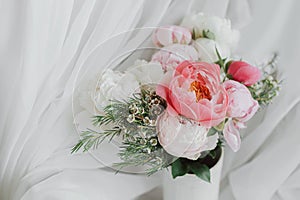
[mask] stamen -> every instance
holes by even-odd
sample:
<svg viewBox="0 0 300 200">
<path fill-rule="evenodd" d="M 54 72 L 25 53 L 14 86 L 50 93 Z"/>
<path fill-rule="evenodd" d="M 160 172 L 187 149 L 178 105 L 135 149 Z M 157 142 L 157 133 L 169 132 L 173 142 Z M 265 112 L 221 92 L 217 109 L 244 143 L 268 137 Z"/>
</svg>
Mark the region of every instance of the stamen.
<svg viewBox="0 0 300 200">
<path fill-rule="evenodd" d="M 212 97 L 211 96 L 209 89 L 203 84 L 202 84 L 198 81 L 193 81 L 190 86 L 189 90 L 192 91 L 194 91 L 196 95 L 196 101 L 198 102 L 202 99 L 206 99 L 211 100 Z"/>
</svg>

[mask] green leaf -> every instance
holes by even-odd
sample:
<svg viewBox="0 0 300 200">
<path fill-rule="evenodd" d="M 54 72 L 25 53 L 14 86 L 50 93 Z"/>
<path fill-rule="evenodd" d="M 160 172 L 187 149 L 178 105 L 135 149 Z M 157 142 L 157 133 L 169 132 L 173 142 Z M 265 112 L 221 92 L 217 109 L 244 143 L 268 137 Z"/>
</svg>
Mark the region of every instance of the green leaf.
<svg viewBox="0 0 300 200">
<path fill-rule="evenodd" d="M 78 151 L 84 144 L 85 143 L 81 140 L 72 148 L 71 153 L 72 154 Z"/>
<path fill-rule="evenodd" d="M 210 170 L 208 166 L 203 164 L 195 163 L 193 163 L 190 167 L 192 172 L 198 177 L 205 181 L 210 183 Z"/>
<path fill-rule="evenodd" d="M 233 78 L 234 77 L 230 74 L 228 74 L 226 75 L 228 79 L 232 80 Z"/>
<path fill-rule="evenodd" d="M 222 121 L 221 123 L 216 126 L 213 127 L 214 129 L 220 132 L 223 131 L 225 125 L 225 121 Z"/>
<path fill-rule="evenodd" d="M 211 151 L 210 150 L 209 155 L 212 159 L 215 159 L 217 155 L 217 152 L 215 151 Z"/>
<path fill-rule="evenodd" d="M 216 53 L 220 63 L 221 62 L 223 61 L 223 60 L 217 48 L 218 47 L 215 47 Z"/>
<path fill-rule="evenodd" d="M 214 33 L 209 30 L 203 30 L 202 33 L 203 37 L 206 38 L 213 40 L 215 40 L 215 36 Z"/>
<path fill-rule="evenodd" d="M 227 59 L 228 58 L 224 58 L 222 59 L 217 49 L 218 48 L 214 48 L 216 49 L 216 54 L 217 52 L 218 58 L 219 60 L 214 63 L 219 65 L 221 69 L 225 70 L 225 63 Z"/>
<path fill-rule="evenodd" d="M 172 170 L 172 175 L 174 179 L 178 176 L 182 176 L 186 174 L 186 172 L 187 174 L 189 170 L 187 166 L 188 165 L 184 165 L 186 164 L 182 163 L 180 159 L 178 159 L 171 164 Z"/>
<path fill-rule="evenodd" d="M 225 66 L 225 70 L 224 70 L 226 74 L 228 70 L 230 65 L 233 61 L 232 60 L 228 62 L 227 62 Z"/>
<path fill-rule="evenodd" d="M 207 136 L 212 136 L 217 133 L 217 130 L 216 129 L 212 127 L 211 129 L 210 127 L 209 133 L 208 131 Z"/>
<path fill-rule="evenodd" d="M 216 46 L 215 47 L 216 52 L 218 59 L 217 63 L 216 61 L 215 63 L 219 65 L 219 66 L 225 70 L 225 63 L 227 59 L 228 58 L 222 58 Z"/>
</svg>

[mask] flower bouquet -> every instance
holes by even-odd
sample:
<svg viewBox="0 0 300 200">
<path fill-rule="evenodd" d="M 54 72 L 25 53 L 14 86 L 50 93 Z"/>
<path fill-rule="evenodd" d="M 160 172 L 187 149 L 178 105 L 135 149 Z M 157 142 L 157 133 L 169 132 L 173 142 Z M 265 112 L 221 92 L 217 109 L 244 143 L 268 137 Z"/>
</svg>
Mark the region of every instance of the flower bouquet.
<svg viewBox="0 0 300 200">
<path fill-rule="evenodd" d="M 231 28 L 230 21 L 216 17 L 199 14 L 185 16 L 180 26 L 173 25 L 156 28 L 153 32 L 153 44 L 160 49 L 154 53 L 149 61 L 139 60 L 125 70 L 119 71 L 109 69 L 102 72 L 96 79 L 88 96 L 93 103 L 95 114 L 92 119 L 95 129 L 89 128 L 81 133 L 81 140 L 72 148 L 72 153 L 81 149 L 85 151 L 98 148 L 103 141 L 116 139 L 121 142 L 119 154 L 121 161 L 113 166 L 119 170 L 132 166 L 146 166 L 145 172 L 150 175 L 164 168 L 170 169 L 173 178 L 184 176 L 195 177 L 203 182 L 203 187 L 214 184 L 217 189 L 208 191 L 214 193 L 211 199 L 217 198 L 223 148 L 226 143 L 235 152 L 239 150 L 241 142 L 239 130 L 245 128 L 245 123 L 255 115 L 261 105 L 267 105 L 278 94 L 279 88 L 275 66 L 275 57 L 271 61 L 258 66 L 254 66 L 242 60 L 232 59 L 231 53 L 237 44 L 239 33 Z M 213 172 L 215 168 L 219 168 L 217 172 Z M 192 185 L 198 183 L 191 181 Z M 184 191 L 187 195 L 190 191 Z"/>
</svg>

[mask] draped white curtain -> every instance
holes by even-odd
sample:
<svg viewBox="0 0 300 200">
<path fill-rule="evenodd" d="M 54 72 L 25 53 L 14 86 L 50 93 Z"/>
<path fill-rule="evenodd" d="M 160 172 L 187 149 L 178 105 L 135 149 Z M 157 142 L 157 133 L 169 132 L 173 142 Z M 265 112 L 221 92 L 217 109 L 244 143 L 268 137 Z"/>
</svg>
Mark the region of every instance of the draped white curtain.
<svg viewBox="0 0 300 200">
<path fill-rule="evenodd" d="M 270 52 L 278 50 L 281 56 L 280 70 L 284 72 L 285 83 L 282 93 L 270 107 L 264 110 L 250 123 L 240 151 L 234 155 L 228 148 L 225 159 L 220 199 L 225 200 L 240 199 L 244 200 L 251 199 L 263 200 L 272 199 L 295 199 L 299 196 L 300 160 L 300 135 L 298 125 L 300 118 L 299 110 L 300 86 L 298 79 L 299 70 L 297 63 L 300 41 L 300 28 L 297 13 L 300 7 L 300 2 L 296 0 L 282 0 L 275 4 L 270 0 L 243 1 L 239 0 L 197 0 L 193 1 L 183 0 L 126 0 L 122 1 L 114 0 L 1 0 L 0 5 L 0 95 L 0 200 L 83 199 L 138 199 L 159 197 L 159 190 L 155 190 L 142 197 L 138 197 L 161 184 L 159 175 L 148 178 L 141 175 L 119 174 L 107 170 L 88 154 L 78 154 L 70 155 L 70 149 L 78 138 L 73 122 L 72 107 L 72 93 L 77 74 L 86 68 L 91 61 L 87 61 L 96 50 L 101 57 L 96 58 L 98 67 L 105 66 L 114 56 L 127 49 L 139 47 L 149 35 L 137 32 L 136 36 L 120 38 L 99 51 L 100 45 L 113 35 L 139 27 L 152 27 L 162 24 L 177 24 L 186 13 L 200 11 L 231 18 L 234 26 L 241 29 L 242 38 L 238 52 L 245 58 L 253 60 L 263 58 Z"/>
</svg>

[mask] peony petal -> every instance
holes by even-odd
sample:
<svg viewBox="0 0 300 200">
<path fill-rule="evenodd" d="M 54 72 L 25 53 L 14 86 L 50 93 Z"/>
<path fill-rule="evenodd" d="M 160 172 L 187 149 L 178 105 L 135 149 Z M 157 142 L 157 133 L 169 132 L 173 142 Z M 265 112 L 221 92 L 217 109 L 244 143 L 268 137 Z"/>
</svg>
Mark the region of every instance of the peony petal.
<svg viewBox="0 0 300 200">
<path fill-rule="evenodd" d="M 232 120 L 233 119 L 229 119 L 225 125 L 223 132 L 224 136 L 225 139 L 227 143 L 234 152 L 237 152 L 240 148 L 241 140 L 240 136 L 239 131 Z"/>
<path fill-rule="evenodd" d="M 252 103 L 251 108 L 250 106 L 247 112 L 244 116 L 238 118 L 239 121 L 244 122 L 248 121 L 249 120 L 255 115 L 259 108 L 260 107 L 257 101 L 255 100 L 253 100 Z"/>
<path fill-rule="evenodd" d="M 177 112 L 186 117 L 192 119 L 197 119 L 197 115 L 194 109 L 193 109 L 188 105 L 185 103 L 189 101 L 190 100 L 186 100 L 182 98 L 181 94 L 177 94 L 176 91 L 172 90 L 171 94 L 169 95 L 170 99 L 170 101 Z"/>
<path fill-rule="evenodd" d="M 215 135 L 210 136 L 207 138 L 208 140 L 206 148 L 206 150 L 212 150 L 216 148 L 219 136 L 218 134 L 213 134 Z"/>
<path fill-rule="evenodd" d="M 182 61 L 187 60 L 196 60 L 198 59 L 198 55 L 194 47 L 193 47 L 189 45 L 177 44 L 174 44 L 167 46 L 162 49 L 154 54 L 152 55 L 151 62 L 156 62 L 160 63 L 165 71 L 167 71 L 175 69 Z"/>
<path fill-rule="evenodd" d="M 172 99 L 171 101 L 169 93 L 170 95 L 171 91 L 168 88 L 162 85 L 157 85 L 156 91 L 157 92 L 155 93 L 161 97 L 166 100 L 167 104 L 167 110 L 169 114 L 173 116 L 177 116 L 178 114 L 178 113 L 175 109 L 172 103 Z"/>
</svg>

